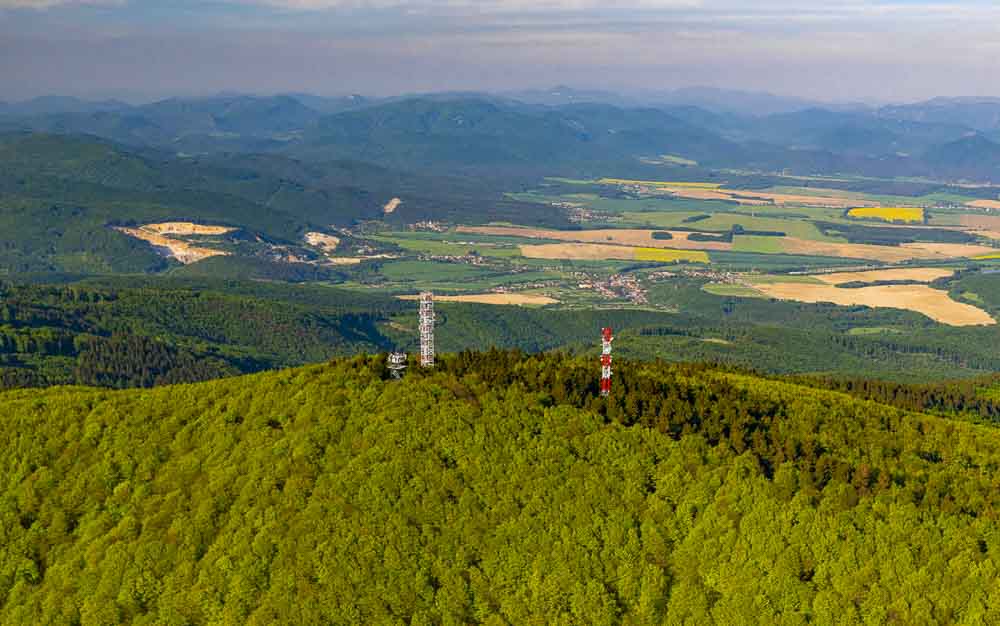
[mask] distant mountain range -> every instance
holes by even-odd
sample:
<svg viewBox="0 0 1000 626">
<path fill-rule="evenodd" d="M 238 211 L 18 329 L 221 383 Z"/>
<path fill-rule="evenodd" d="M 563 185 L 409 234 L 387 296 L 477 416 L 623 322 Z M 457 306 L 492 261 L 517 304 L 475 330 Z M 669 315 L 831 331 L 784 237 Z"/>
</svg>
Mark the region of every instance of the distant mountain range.
<svg viewBox="0 0 1000 626">
<path fill-rule="evenodd" d="M 0 102 L 0 116 L 30 116 L 69 113 L 93 113 L 105 111 L 120 111 L 130 108 L 128 104 L 117 100 L 97 101 L 87 101 L 72 97 L 58 96 L 44 96 L 21 102 L 12 104 Z"/>
<path fill-rule="evenodd" d="M 883 107 L 877 113 L 880 117 L 924 123 L 951 124 L 962 125 L 982 131 L 1000 131 L 1000 98 L 936 98 L 926 102 L 904 105 Z"/>
<path fill-rule="evenodd" d="M 283 154 L 318 162 L 344 158 L 413 171 L 473 170 L 483 168 L 558 173 L 620 169 L 671 154 L 713 168 L 733 168 L 813 174 L 859 174 L 873 176 L 913 176 L 970 181 L 1000 181 L 1000 98 L 940 98 L 921 103 L 872 108 L 861 105 L 828 105 L 774 95 L 699 88 L 625 96 L 607 92 L 558 88 L 501 94 L 449 93 L 378 99 L 356 96 L 328 98 L 304 94 L 269 96 L 228 95 L 193 99 L 176 98 L 134 107 L 117 101 L 93 102 L 51 96 L 17 104 L 0 104 L 0 130 L 94 135 L 132 146 L 161 149 L 180 154 L 259 153 Z"/>
</svg>

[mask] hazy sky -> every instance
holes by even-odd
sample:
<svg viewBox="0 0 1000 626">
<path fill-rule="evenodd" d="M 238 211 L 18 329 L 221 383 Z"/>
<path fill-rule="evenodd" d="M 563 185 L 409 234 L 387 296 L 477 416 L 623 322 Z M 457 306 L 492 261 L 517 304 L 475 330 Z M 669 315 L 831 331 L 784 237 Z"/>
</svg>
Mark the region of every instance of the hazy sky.
<svg viewBox="0 0 1000 626">
<path fill-rule="evenodd" d="M 45 94 L 147 98 L 233 91 L 263 93 L 302 91 L 324 94 L 364 93 L 377 95 L 456 89 L 504 90 L 560 84 L 625 91 L 701 85 L 757 90 L 828 100 L 903 101 L 942 95 L 1000 95 L 1000 4 L 995 1 L 839 0 L 759 0 L 751 3 L 728 0 L 411 0 L 0 0 L 0 100 L 14 100 Z"/>
</svg>

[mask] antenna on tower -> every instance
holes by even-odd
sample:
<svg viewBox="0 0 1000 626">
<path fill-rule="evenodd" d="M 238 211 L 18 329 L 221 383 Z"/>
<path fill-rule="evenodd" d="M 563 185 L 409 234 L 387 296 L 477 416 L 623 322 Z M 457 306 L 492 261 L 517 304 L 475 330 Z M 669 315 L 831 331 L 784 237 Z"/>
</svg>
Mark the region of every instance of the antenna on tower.
<svg viewBox="0 0 1000 626">
<path fill-rule="evenodd" d="M 424 292 L 420 294 L 420 311 L 419 309 L 420 321 L 419 327 L 420 333 L 420 342 L 421 354 L 420 363 L 422 368 L 434 368 L 435 362 L 434 328 L 435 324 L 434 301 L 434 297 L 432 292 Z"/>
<path fill-rule="evenodd" d="M 611 387 L 612 367 L 612 354 L 613 331 L 611 327 L 602 328 L 601 382 L 600 386 L 602 398 L 610 395 Z"/>
<path fill-rule="evenodd" d="M 407 354 L 404 352 L 393 352 L 388 355 L 388 368 L 391 372 L 394 379 L 401 379 L 407 367 Z"/>
</svg>

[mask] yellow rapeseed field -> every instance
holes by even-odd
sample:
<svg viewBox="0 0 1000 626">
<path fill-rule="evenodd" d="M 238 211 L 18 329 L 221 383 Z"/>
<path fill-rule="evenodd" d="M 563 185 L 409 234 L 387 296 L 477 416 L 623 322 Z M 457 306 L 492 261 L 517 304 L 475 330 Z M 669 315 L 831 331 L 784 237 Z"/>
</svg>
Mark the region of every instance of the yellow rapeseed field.
<svg viewBox="0 0 1000 626">
<path fill-rule="evenodd" d="M 640 261 L 667 262 L 683 261 L 708 264 L 711 260 L 705 251 L 689 250 L 662 249 L 654 248 L 636 248 L 635 253 L 635 260 Z"/>
<path fill-rule="evenodd" d="M 925 219 L 925 213 L 923 208 L 913 207 L 862 207 L 851 209 L 848 213 L 849 217 L 860 218 L 870 218 L 879 219 L 888 222 L 893 222 L 922 223 Z"/>
</svg>

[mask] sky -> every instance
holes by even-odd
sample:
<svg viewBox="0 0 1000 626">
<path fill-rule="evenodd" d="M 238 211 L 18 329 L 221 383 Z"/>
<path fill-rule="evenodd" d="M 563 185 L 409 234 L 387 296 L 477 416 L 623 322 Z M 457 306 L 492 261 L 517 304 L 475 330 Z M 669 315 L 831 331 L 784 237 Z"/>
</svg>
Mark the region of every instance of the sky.
<svg viewBox="0 0 1000 626">
<path fill-rule="evenodd" d="M 359 0 L 0 0 L 0 100 L 9 102 L 52 93 L 90 98 L 117 97 L 135 101 L 230 92 L 251 93 L 307 92 L 322 95 L 377 95 L 456 90 L 502 91 L 563 85 L 628 93 L 665 90 L 698 85 L 760 91 L 825 101 L 901 102 L 941 96 L 1000 96 L 1000 3 L 991 1 L 813 0 Z"/>
</svg>

